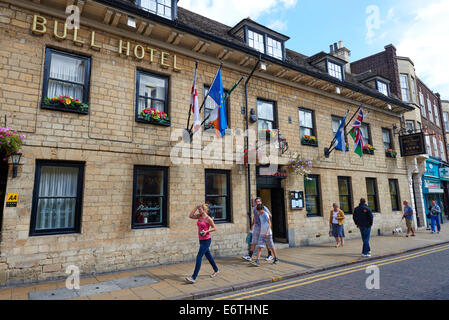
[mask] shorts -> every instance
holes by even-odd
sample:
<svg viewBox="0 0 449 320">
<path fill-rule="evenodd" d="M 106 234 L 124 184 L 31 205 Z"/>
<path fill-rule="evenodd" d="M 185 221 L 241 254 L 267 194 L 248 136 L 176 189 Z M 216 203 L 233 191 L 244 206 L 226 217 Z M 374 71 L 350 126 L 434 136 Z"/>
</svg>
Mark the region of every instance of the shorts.
<svg viewBox="0 0 449 320">
<path fill-rule="evenodd" d="M 272 235 L 270 235 L 267 237 L 266 238 L 264 234 L 260 234 L 259 239 L 258 237 L 257 247 L 264 248 L 265 248 L 265 246 L 270 249 L 273 248 L 274 248 L 274 244 Z"/>
<path fill-rule="evenodd" d="M 406 220 L 406 224 L 407 228 L 412 228 L 413 227 L 413 223 L 412 225 L 413 220 L 411 219 L 404 219 Z"/>
<path fill-rule="evenodd" d="M 253 231 L 251 245 L 257 245 L 260 233 L 260 228 L 256 229 L 255 227 Z"/>
</svg>

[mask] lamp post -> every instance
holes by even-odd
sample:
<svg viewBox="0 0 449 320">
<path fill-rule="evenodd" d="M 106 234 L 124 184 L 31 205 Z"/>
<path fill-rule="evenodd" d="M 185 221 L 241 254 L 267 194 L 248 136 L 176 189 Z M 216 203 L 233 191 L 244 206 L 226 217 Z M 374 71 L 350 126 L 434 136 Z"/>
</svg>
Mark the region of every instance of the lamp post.
<svg viewBox="0 0 449 320">
<path fill-rule="evenodd" d="M 13 167 L 12 177 L 14 178 L 18 176 L 17 175 L 18 168 L 22 154 L 23 153 L 17 152 L 11 155 L 11 160 Z"/>
</svg>

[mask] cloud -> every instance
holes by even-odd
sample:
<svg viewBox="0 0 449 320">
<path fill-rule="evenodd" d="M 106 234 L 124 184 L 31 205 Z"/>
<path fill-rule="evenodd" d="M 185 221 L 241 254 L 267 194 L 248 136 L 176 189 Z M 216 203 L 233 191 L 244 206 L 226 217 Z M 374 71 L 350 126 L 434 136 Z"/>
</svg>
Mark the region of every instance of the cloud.
<svg viewBox="0 0 449 320">
<path fill-rule="evenodd" d="M 266 26 L 271 29 L 279 32 L 281 31 L 285 31 L 287 28 L 287 21 L 285 20 L 275 20 L 273 21 Z"/>
<path fill-rule="evenodd" d="M 444 100 L 449 98 L 449 65 L 447 62 L 447 57 L 449 50 L 448 34 L 449 30 L 449 1 L 445 0 L 438 0 L 430 3 L 426 1 L 425 6 L 419 8 L 412 13 L 413 18 L 410 23 L 401 24 L 402 33 L 399 37 L 397 47 L 398 55 L 410 57 L 414 63 L 417 75 L 433 90 L 439 92 Z"/>
<path fill-rule="evenodd" d="M 281 9 L 282 10 L 294 7 L 298 0 L 230 0 L 223 1 L 211 0 L 182 0 L 178 2 L 179 6 L 230 26 L 234 25 L 241 20 L 248 17 L 254 20 L 258 19 L 262 15 L 272 11 Z"/>
</svg>

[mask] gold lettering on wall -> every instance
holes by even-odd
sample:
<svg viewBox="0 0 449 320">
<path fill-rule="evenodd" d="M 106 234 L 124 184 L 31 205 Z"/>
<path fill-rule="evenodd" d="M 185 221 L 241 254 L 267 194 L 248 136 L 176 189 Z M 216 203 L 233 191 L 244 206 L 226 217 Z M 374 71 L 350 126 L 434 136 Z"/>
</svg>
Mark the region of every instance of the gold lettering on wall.
<svg viewBox="0 0 449 320">
<path fill-rule="evenodd" d="M 101 46 L 96 45 L 95 42 L 95 31 L 92 31 L 91 34 L 91 40 L 90 47 L 95 50 L 100 50 L 101 48 Z"/>
<path fill-rule="evenodd" d="M 166 68 L 170 67 L 169 65 L 165 63 L 166 60 L 169 54 L 169 53 L 162 51 L 161 54 L 160 64 L 162 68 Z"/>
<path fill-rule="evenodd" d="M 78 28 L 74 28 L 74 31 L 73 40 L 76 45 L 83 46 L 84 42 L 84 41 L 78 39 Z"/>
<path fill-rule="evenodd" d="M 46 25 L 47 21 L 46 18 L 38 15 L 34 15 L 32 27 L 32 33 L 40 35 L 45 34 L 47 30 Z M 39 25 L 39 29 L 38 27 Z"/>
<path fill-rule="evenodd" d="M 175 54 L 173 57 L 173 67 L 174 71 L 179 72 L 182 70 L 182 69 L 177 66 L 177 57 Z"/>
<path fill-rule="evenodd" d="M 63 28 L 63 32 L 62 36 L 58 35 L 58 30 L 59 22 L 55 20 L 54 23 L 54 30 L 53 34 L 56 39 L 59 40 L 65 40 L 67 37 L 67 26 L 64 22 Z"/>
<path fill-rule="evenodd" d="M 124 54 L 122 53 L 124 48 L 123 45 L 123 40 L 120 39 L 119 42 L 119 54 Z M 129 56 L 130 54 L 130 42 L 127 41 L 126 48 L 126 56 Z"/>
<path fill-rule="evenodd" d="M 145 55 L 145 51 L 144 47 L 140 45 L 136 45 L 134 48 L 134 55 L 137 59 L 141 60 L 144 59 Z M 138 53 L 140 50 L 140 54 Z"/>
<path fill-rule="evenodd" d="M 150 63 L 153 63 L 154 61 L 154 51 L 156 51 L 152 48 L 147 47 L 147 50 L 151 51 L 150 52 Z"/>
</svg>

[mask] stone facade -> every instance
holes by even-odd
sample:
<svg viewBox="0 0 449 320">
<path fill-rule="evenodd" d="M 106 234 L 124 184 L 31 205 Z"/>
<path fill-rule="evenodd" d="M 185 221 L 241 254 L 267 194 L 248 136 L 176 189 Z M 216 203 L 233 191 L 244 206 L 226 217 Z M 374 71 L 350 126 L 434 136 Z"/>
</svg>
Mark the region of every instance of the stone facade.
<svg viewBox="0 0 449 320">
<path fill-rule="evenodd" d="M 170 139 L 175 130 L 185 128 L 195 59 L 187 54 L 153 46 L 156 51 L 154 63 L 143 61 L 116 52 L 121 40 L 128 41 L 134 46 L 140 42 L 83 25 L 77 36 L 87 43 L 81 47 L 73 42 L 73 30 L 68 32 L 67 40 L 57 40 L 52 34 L 55 16 L 40 12 L 48 21 L 46 34 L 38 36 L 31 33 L 35 11 L 0 2 L 0 114 L 7 117 L 7 126 L 27 135 L 17 178 L 8 177 L 7 192 L 19 192 L 19 202 L 16 208 L 4 207 L 0 251 L 0 284 L 20 283 L 65 277 L 67 265 L 78 265 L 82 274 L 121 270 L 137 267 L 193 260 L 197 252 L 196 224 L 187 218 L 190 210 L 205 199 L 205 168 L 228 169 L 231 177 L 232 222 L 217 224 L 217 231 L 213 235 L 212 254 L 219 256 L 243 254 L 246 250 L 245 236 L 248 230 L 246 167 L 238 164 L 218 164 L 176 165 L 171 162 L 170 153 L 176 141 Z M 401 212 L 392 212 L 388 179 L 398 179 L 401 201 L 410 198 L 405 162 L 399 155 L 395 160 L 384 156 L 381 128 L 400 124 L 400 114 L 384 112 L 375 107 L 364 105 L 371 112 L 365 122 L 370 124 L 373 145 L 379 149 L 372 155 L 364 155 L 362 159 L 353 153 L 333 152 L 329 158 L 324 158 L 323 149 L 332 141 L 331 115 L 343 116 L 348 108 L 355 112 L 360 103 L 356 101 L 349 102 L 338 97 L 258 73 L 251 79 L 248 89 L 248 107 L 256 109 L 258 97 L 276 101 L 279 128 L 289 143 L 289 152 L 296 152 L 313 159 L 313 174 L 320 175 L 322 217 L 306 217 L 305 210 L 291 210 L 285 193 L 286 218 L 290 247 L 329 241 L 328 222 L 331 203 L 338 201 L 337 175 L 352 177 L 353 208 L 361 197 L 366 197 L 366 177 L 377 178 L 379 211 L 375 215 L 373 233 L 390 231 L 400 222 Z M 30 236 L 30 221 L 37 159 L 81 161 L 86 163 L 82 201 L 81 232 L 75 234 Z M 41 109 L 45 51 L 47 47 L 91 57 L 90 96 L 89 115 Z M 134 165 L 144 165 L 168 167 L 168 227 L 134 230 L 131 226 Z M 136 73 L 139 69 L 169 76 L 169 111 L 172 126 L 167 127 L 135 122 Z M 298 106 L 314 110 L 319 148 L 300 145 Z M 245 130 L 245 116 L 239 111 L 245 102 L 244 87 L 239 87 L 231 95 L 231 128 Z M 200 97 L 203 93 L 203 85 L 211 84 L 218 66 L 204 58 L 199 64 L 197 83 Z M 224 86 L 227 90 L 244 74 L 231 66 L 222 68 Z M 281 183 L 284 190 L 304 190 L 304 177 L 291 175 Z M 349 215 L 346 220 L 347 237 L 359 236 Z M 95 50 L 87 45 L 93 30 L 101 50 Z M 251 165 L 252 198 L 256 193 L 256 169 Z M 168 51 L 170 68 L 160 64 L 161 53 Z M 177 69 L 173 68 L 175 54 Z M 250 124 L 250 128 L 256 129 L 256 124 Z M 393 145 L 398 146 L 397 135 Z"/>
</svg>

